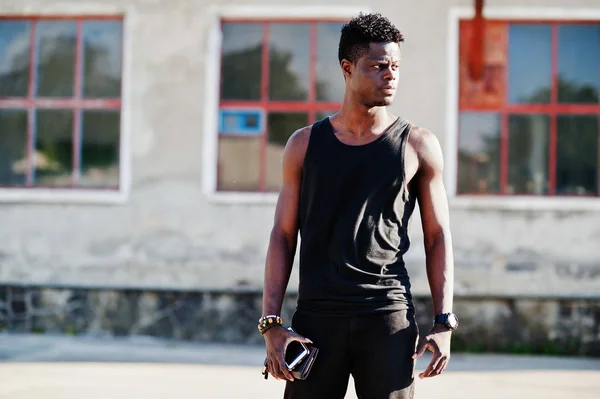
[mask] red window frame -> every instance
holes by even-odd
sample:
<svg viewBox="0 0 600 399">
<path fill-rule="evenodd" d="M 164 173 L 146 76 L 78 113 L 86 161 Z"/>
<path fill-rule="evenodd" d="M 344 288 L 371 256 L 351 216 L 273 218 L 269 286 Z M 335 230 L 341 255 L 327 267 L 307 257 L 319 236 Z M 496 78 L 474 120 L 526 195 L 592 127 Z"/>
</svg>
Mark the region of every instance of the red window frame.
<svg viewBox="0 0 600 399">
<path fill-rule="evenodd" d="M 33 158 L 35 130 L 35 110 L 40 109 L 62 109 L 73 110 L 73 169 L 71 186 L 61 186 L 60 189 L 72 189 L 85 190 L 90 188 L 77 185 L 81 164 L 81 155 L 79 149 L 81 145 L 81 115 L 83 110 L 121 110 L 122 98 L 106 98 L 98 99 L 82 97 L 83 59 L 83 21 L 123 21 L 123 15 L 88 15 L 86 16 L 0 16 L 0 21 L 26 21 L 30 23 L 29 67 L 28 90 L 27 97 L 0 97 L 0 109 L 27 109 L 27 174 L 24 188 L 32 189 L 39 188 L 56 188 L 33 184 Z M 35 92 L 37 85 L 37 49 L 36 45 L 37 25 L 40 21 L 67 21 L 76 23 L 75 58 L 74 67 L 75 74 L 73 96 L 69 98 L 36 97 Z M 119 186 L 103 188 L 94 186 L 93 190 L 119 191 Z M 23 188 L 23 186 L 6 186 L 2 188 Z"/>
<path fill-rule="evenodd" d="M 324 23 L 348 23 L 345 19 L 283 18 L 266 19 L 232 18 L 223 18 L 220 23 L 256 23 L 263 24 L 261 72 L 261 100 L 222 100 L 222 81 L 220 82 L 219 99 L 219 109 L 253 108 L 260 107 L 268 116 L 268 112 L 308 112 L 308 123 L 312 124 L 316 119 L 316 113 L 327 111 L 334 112 L 341 107 L 341 102 L 316 101 L 316 93 L 317 73 L 316 69 L 317 61 L 317 39 L 318 25 Z M 269 28 L 271 23 L 298 23 L 309 24 L 310 29 L 309 44 L 309 82 L 308 99 L 304 101 L 269 101 L 269 71 L 270 37 Z M 266 187 L 266 162 L 268 138 L 267 126 L 261 134 L 260 152 L 260 159 L 259 190 L 249 192 L 271 192 Z M 238 191 L 236 190 L 229 190 L 219 187 L 219 168 L 217 168 L 217 191 Z M 236 135 L 227 135 L 232 138 Z"/>
<path fill-rule="evenodd" d="M 457 168 L 457 188 L 458 195 L 483 195 L 530 196 L 591 197 L 600 197 L 600 104 L 580 104 L 558 103 L 558 64 L 559 60 L 558 47 L 558 29 L 561 25 L 584 24 L 596 24 L 600 25 L 600 21 L 592 20 L 527 20 L 494 19 L 488 21 L 494 24 L 504 24 L 507 35 L 504 52 L 506 59 L 506 66 L 503 77 L 503 84 L 504 100 L 501 106 L 478 104 L 463 105 L 459 100 L 458 112 L 487 112 L 499 113 L 501 119 L 500 136 L 501 145 L 500 152 L 500 193 L 460 192 L 458 185 L 460 181 L 460 168 Z M 509 104 L 508 99 L 510 64 L 508 47 L 510 42 L 508 31 L 510 24 L 542 24 L 551 26 L 551 93 L 550 104 Z M 598 147 L 598 169 L 597 178 L 598 193 L 585 195 L 565 194 L 556 195 L 557 136 L 558 115 L 595 115 L 599 118 Z M 508 182 L 509 114 L 543 114 L 548 115 L 550 121 L 549 142 L 549 159 L 548 163 L 549 187 L 548 192 L 542 195 L 530 194 L 513 194 L 507 192 Z M 463 26 L 468 25 L 472 21 L 461 19 L 459 23 L 459 38 L 462 33 Z M 460 143 L 460 126 L 457 127 L 457 143 Z"/>
</svg>

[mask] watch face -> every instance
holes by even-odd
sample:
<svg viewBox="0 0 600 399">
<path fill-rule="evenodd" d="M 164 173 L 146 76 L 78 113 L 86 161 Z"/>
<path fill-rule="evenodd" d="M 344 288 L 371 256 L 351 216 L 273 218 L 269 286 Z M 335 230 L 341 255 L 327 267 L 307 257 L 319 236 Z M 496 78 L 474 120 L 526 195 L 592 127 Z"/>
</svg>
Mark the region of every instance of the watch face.
<svg viewBox="0 0 600 399">
<path fill-rule="evenodd" d="M 453 314 L 450 314 L 448 317 L 448 322 L 451 327 L 452 328 L 456 328 L 458 325 L 458 321 L 457 317 Z"/>
</svg>

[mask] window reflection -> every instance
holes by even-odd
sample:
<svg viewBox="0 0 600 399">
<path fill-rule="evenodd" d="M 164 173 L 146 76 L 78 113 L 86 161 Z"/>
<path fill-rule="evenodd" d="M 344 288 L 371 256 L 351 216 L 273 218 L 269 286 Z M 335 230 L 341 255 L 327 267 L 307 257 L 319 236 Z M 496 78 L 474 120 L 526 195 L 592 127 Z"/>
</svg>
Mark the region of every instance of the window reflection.
<svg viewBox="0 0 600 399">
<path fill-rule="evenodd" d="M 342 102 L 345 90 L 345 85 L 341 67 L 339 63 L 337 50 L 342 27 L 343 23 L 318 23 L 317 42 L 318 42 L 317 55 L 316 74 L 317 78 L 316 97 L 318 101 Z"/>
<path fill-rule="evenodd" d="M 558 35 L 558 69 L 559 75 L 558 100 L 562 103 L 598 103 L 600 87 L 600 24 L 570 24 L 559 26 Z"/>
<path fill-rule="evenodd" d="M 282 182 L 282 168 L 283 152 L 286 144 L 290 136 L 297 130 L 308 125 L 308 117 L 307 113 L 279 113 L 273 112 L 268 115 L 268 135 L 266 167 L 266 186 L 267 191 L 275 191 L 279 190 Z"/>
<path fill-rule="evenodd" d="M 27 110 L 14 110 L 0 109 L 0 185 L 24 185 L 29 168 L 27 156 Z"/>
<path fill-rule="evenodd" d="M 110 97 L 115 98 L 120 97 L 121 87 L 121 74 L 122 34 L 121 21 L 104 21 L 100 22 L 90 21 L 83 22 L 83 42 L 84 50 L 83 69 L 84 73 L 83 82 L 83 96 L 87 98 L 95 98 Z"/>
<path fill-rule="evenodd" d="M 513 115 L 509 116 L 508 182 L 507 193 L 516 194 L 543 194 L 547 193 L 549 186 L 548 162 L 549 146 L 549 129 L 550 121 L 548 115 Z"/>
<path fill-rule="evenodd" d="M 308 100 L 310 60 L 310 24 L 276 23 L 271 23 L 269 35 L 270 40 L 269 59 L 269 100 L 295 100 L 299 101 Z"/>
<path fill-rule="evenodd" d="M 59 186 L 64 187 L 72 185 L 73 158 L 73 110 L 38 110 L 37 114 L 35 150 L 33 162 L 35 171 L 35 184 L 45 186 Z"/>
<path fill-rule="evenodd" d="M 37 24 L 37 38 L 39 45 L 37 54 L 38 56 L 37 60 L 38 76 L 37 95 L 41 97 L 74 97 L 75 58 L 76 22 L 66 21 L 42 21 Z"/>
<path fill-rule="evenodd" d="M 583 195 L 598 194 L 598 133 L 599 125 L 597 115 L 560 115 L 558 119 L 557 158 L 556 174 L 557 184 L 556 190 L 558 194 Z"/>
<path fill-rule="evenodd" d="M 108 187 L 116 188 L 119 184 L 119 149 L 120 115 L 119 111 L 109 111 L 87 110 L 82 114 L 83 124 L 81 142 L 81 172 L 79 180 L 79 184 L 83 186 Z"/>
<path fill-rule="evenodd" d="M 25 21 L 0 21 L 0 97 L 23 97 L 27 96 L 28 90 L 28 83 L 30 63 L 30 23 Z"/>
<path fill-rule="evenodd" d="M 261 96 L 261 70 L 263 27 L 263 23 L 223 23 L 222 28 L 223 37 L 222 44 L 221 81 L 222 79 L 221 98 L 225 100 L 259 100 Z"/>
<path fill-rule="evenodd" d="M 500 115 L 493 113 L 475 113 L 465 112 L 460 114 L 459 151 L 459 184 L 458 191 L 462 193 L 491 193 L 500 192 Z"/>
<path fill-rule="evenodd" d="M 509 36 L 509 87 L 508 94 L 510 103 L 550 103 L 551 83 L 551 42 L 552 38 L 550 25 L 542 24 L 526 24 L 516 23 L 510 25 Z"/>
</svg>

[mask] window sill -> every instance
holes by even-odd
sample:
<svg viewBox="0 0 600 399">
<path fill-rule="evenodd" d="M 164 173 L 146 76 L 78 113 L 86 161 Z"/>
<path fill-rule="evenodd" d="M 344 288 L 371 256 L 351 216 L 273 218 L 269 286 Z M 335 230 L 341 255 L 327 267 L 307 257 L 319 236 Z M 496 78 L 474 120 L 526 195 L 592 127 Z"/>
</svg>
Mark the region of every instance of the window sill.
<svg viewBox="0 0 600 399">
<path fill-rule="evenodd" d="M 600 211 L 600 198 L 596 197 L 577 198 L 569 197 L 534 197 L 484 196 L 463 195 L 448 199 L 450 207 L 455 209 L 476 210 L 504 210 L 527 211 Z M 213 192 L 207 195 L 208 201 L 215 204 L 234 205 L 276 205 L 279 193 L 223 192 Z"/>
<path fill-rule="evenodd" d="M 258 192 L 254 193 L 250 192 L 213 192 L 207 195 L 209 202 L 217 204 L 232 205 L 276 205 L 279 194 L 277 193 L 270 193 Z"/>
<path fill-rule="evenodd" d="M 527 211 L 600 211 L 600 198 L 596 197 L 546 197 L 506 196 L 483 196 L 461 195 L 449 199 L 449 204 L 451 208 L 457 209 L 480 210 L 504 210 Z"/>
<path fill-rule="evenodd" d="M 122 190 L 105 190 L 83 189 L 61 189 L 39 188 L 5 188 L 0 190 L 0 203 L 27 203 L 50 204 L 77 204 L 104 205 L 123 204 L 127 202 L 128 194 Z"/>
</svg>

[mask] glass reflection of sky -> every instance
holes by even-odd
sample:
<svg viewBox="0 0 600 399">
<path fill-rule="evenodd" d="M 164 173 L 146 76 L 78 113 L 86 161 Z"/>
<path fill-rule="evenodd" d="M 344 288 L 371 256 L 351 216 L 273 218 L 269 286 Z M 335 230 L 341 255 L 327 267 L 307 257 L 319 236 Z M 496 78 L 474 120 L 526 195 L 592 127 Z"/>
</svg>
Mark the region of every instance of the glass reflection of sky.
<svg viewBox="0 0 600 399">
<path fill-rule="evenodd" d="M 510 103 L 527 102 L 535 93 L 545 89 L 549 90 L 551 83 L 551 26 L 538 24 L 511 24 L 509 30 L 509 47 L 508 51 L 509 69 L 509 76 L 508 99 Z"/>
<path fill-rule="evenodd" d="M 15 69 L 28 64 L 28 57 L 19 57 L 23 54 L 29 54 L 30 32 L 30 26 L 29 22 L 23 21 L 0 21 L 0 75 L 6 74 Z M 24 62 L 24 65 L 15 65 L 16 62 Z"/>
<path fill-rule="evenodd" d="M 222 38 L 222 50 L 224 54 L 228 54 L 249 49 L 260 45 L 262 42 L 263 31 L 261 23 L 224 23 L 222 27 Z"/>
<path fill-rule="evenodd" d="M 299 86 L 308 92 L 309 82 L 310 58 L 310 25 L 305 23 L 272 23 L 270 26 L 270 44 L 272 51 L 278 51 L 284 53 L 289 53 L 292 57 L 289 67 L 292 72 L 299 77 Z"/>
<path fill-rule="evenodd" d="M 317 80 L 328 83 L 324 86 L 325 97 L 319 100 L 338 101 L 342 99 L 345 86 L 337 58 L 337 51 L 342 23 L 318 23 L 317 28 Z M 271 43 L 276 48 L 282 50 L 293 50 L 294 60 L 290 67 L 300 77 L 304 87 L 308 84 L 309 74 L 309 64 L 310 50 L 308 45 L 309 33 L 308 24 L 271 24 Z M 222 48 L 224 55 L 258 46 L 262 41 L 262 23 L 224 23 L 222 27 L 223 35 Z"/>
<path fill-rule="evenodd" d="M 96 68 L 106 74 L 117 79 L 121 76 L 122 36 L 122 25 L 121 21 L 85 21 L 82 26 L 83 34 L 83 39 L 88 46 L 99 50 L 105 55 L 97 61 Z"/>
<path fill-rule="evenodd" d="M 509 82 L 508 99 L 510 103 L 525 102 L 541 90 L 550 90 L 551 84 L 552 50 L 552 33 L 550 24 L 533 24 L 515 23 L 510 25 L 509 34 Z M 589 85 L 598 90 L 600 86 L 600 24 L 560 24 L 558 30 L 558 72 L 562 78 L 578 86 Z"/>
<path fill-rule="evenodd" d="M 559 56 L 558 65 L 558 70 L 561 77 L 566 80 L 579 86 L 589 85 L 598 90 L 600 85 L 600 25 L 584 24 L 559 25 L 558 36 L 558 52 Z"/>
<path fill-rule="evenodd" d="M 83 26 L 84 40 L 93 46 L 104 49 L 107 55 L 98 66 L 105 73 L 117 78 L 121 75 L 121 61 L 122 25 L 121 21 L 84 21 Z M 0 21 L 0 75 L 9 73 L 26 65 L 29 60 L 30 28 L 30 21 Z M 75 21 L 38 21 L 37 28 L 38 42 L 40 38 L 75 37 Z M 40 62 L 51 53 L 54 47 L 45 47 L 43 53 L 39 54 Z"/>
<path fill-rule="evenodd" d="M 342 23 L 322 23 L 318 25 L 317 74 L 317 79 L 321 82 L 326 83 L 323 88 L 324 92 L 322 94 L 324 98 L 320 98 L 320 100 L 335 101 L 342 101 L 345 89 L 345 84 L 338 58 L 338 49 L 342 25 Z"/>
</svg>

